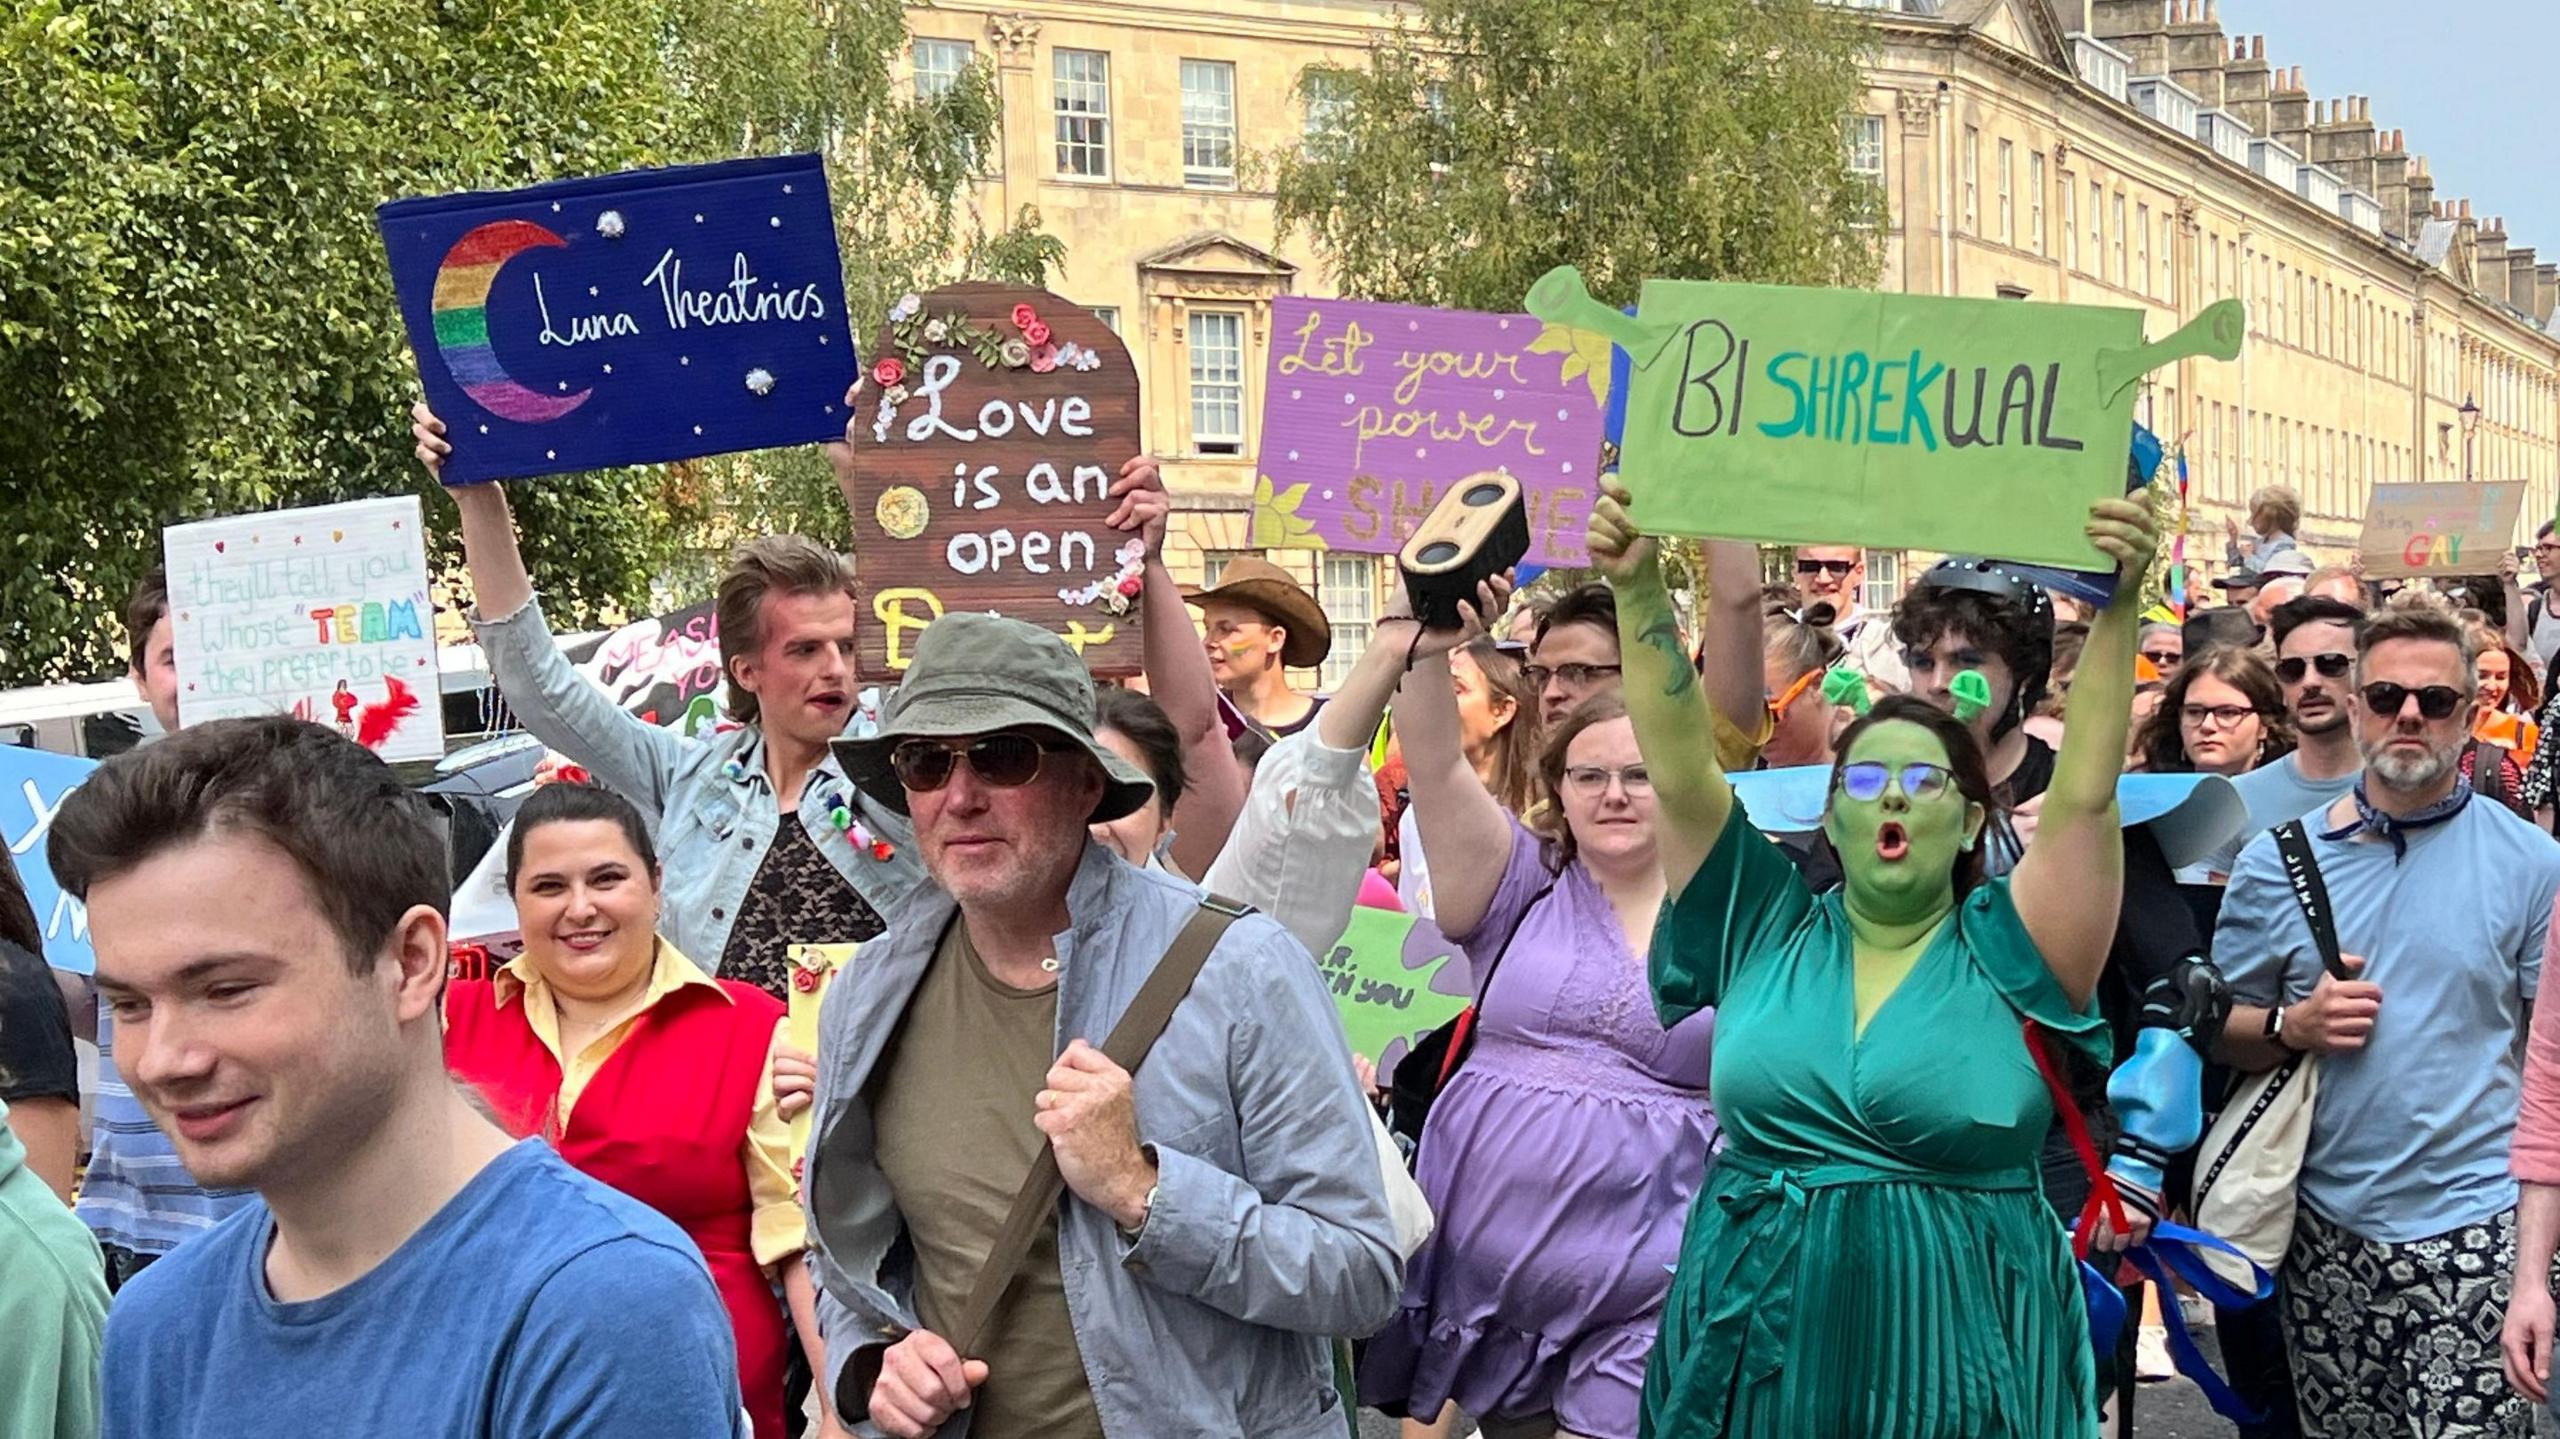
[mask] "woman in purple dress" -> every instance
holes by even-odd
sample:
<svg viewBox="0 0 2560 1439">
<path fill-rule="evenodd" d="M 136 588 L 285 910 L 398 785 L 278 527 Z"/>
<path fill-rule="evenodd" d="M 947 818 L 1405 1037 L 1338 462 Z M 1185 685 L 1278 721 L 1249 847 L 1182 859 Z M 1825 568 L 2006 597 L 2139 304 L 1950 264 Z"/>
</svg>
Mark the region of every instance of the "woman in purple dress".
<svg viewBox="0 0 2560 1439">
<path fill-rule="evenodd" d="M 1540 769 L 1545 837 L 1504 810 L 1465 761 L 1444 657 L 1416 662 L 1395 703 L 1416 819 L 1432 865 L 1439 927 L 1465 950 L 1480 992 L 1475 1048 L 1434 1104 L 1419 1152 L 1418 1176 L 1438 1219 L 1436 1233 L 1409 1265 L 1401 1316 L 1369 1344 L 1360 1381 L 1362 1402 L 1427 1419 L 1450 1400 L 1480 1420 L 1487 1439 L 1636 1439 L 1642 1379 L 1689 1208 L 1716 1132 L 1708 1098 L 1711 1013 L 1664 1030 L 1648 997 L 1646 949 L 1665 890 L 1655 851 L 1653 796 L 1631 727 L 1614 693 L 1595 697 L 1562 719 L 1546 743 Z"/>
</svg>

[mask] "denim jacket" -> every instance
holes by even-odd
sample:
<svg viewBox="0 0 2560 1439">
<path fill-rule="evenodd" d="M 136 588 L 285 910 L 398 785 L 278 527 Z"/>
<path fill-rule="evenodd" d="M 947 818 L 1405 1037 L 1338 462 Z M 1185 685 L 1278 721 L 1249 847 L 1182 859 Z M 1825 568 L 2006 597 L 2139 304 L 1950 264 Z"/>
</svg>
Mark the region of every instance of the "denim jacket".
<svg viewBox="0 0 2560 1439">
<path fill-rule="evenodd" d="M 671 943 L 715 971 L 751 882 L 778 834 L 782 816 L 762 755 L 763 730 L 753 724 L 692 740 L 629 713 L 581 675 L 559 651 L 535 598 L 503 619 L 472 618 L 497 686 L 525 730 L 631 800 L 652 823 L 664 876 L 661 932 Z M 809 777 L 796 815 L 812 842 L 874 910 L 886 918 L 922 878 L 907 820 L 858 792 L 831 754 Z M 857 835 L 837 830 L 825 817 L 840 797 L 863 833 L 889 842 L 894 853 L 881 861 Z"/>
<path fill-rule="evenodd" d="M 1104 1431 L 1115 1439 L 1340 1439 L 1347 1427 L 1330 1366 L 1329 1337 L 1367 1335 L 1396 1312 L 1403 1269 L 1342 1025 L 1307 953 L 1275 920 L 1251 913 L 1229 928 L 1135 1077 L 1138 1129 L 1159 1167 L 1159 1186 L 1136 1242 L 1124 1241 L 1111 1218 L 1068 1192 L 1059 1209 L 1059 1257 L 1070 1320 Z M 860 954 L 823 1001 L 814 1131 L 805 1183 L 831 1384 L 843 1422 L 871 1435 L 867 1403 L 886 1347 L 914 1327 L 912 1246 L 874 1153 L 873 1119 L 865 1090 L 957 906 L 941 889 L 924 886 Z M 1199 891 L 1177 878 L 1135 867 L 1090 843 L 1069 888 L 1070 928 L 1054 938 L 1059 960 L 1057 1051 L 1077 1036 L 1099 1046 L 1197 905 Z M 969 1410 L 944 1425 L 939 1439 L 966 1439 Z"/>
</svg>

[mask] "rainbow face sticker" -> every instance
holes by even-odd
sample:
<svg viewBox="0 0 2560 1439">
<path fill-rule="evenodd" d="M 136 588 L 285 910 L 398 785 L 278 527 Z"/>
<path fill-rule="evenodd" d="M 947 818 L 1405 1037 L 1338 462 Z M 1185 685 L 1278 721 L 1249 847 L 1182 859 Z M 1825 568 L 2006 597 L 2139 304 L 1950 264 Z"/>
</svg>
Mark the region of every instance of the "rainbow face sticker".
<svg viewBox="0 0 2560 1439">
<path fill-rule="evenodd" d="M 518 383 L 503 370 L 489 339 L 487 317 L 488 299 L 499 272 L 508 260 L 530 247 L 567 247 L 564 238 L 539 224 L 520 220 L 501 220 L 480 225 L 464 234 L 447 252 L 437 272 L 432 293 L 432 314 L 438 349 L 453 378 L 471 400 L 495 416 L 527 425 L 553 421 L 579 408 L 591 396 L 591 389 L 549 396 Z"/>
</svg>

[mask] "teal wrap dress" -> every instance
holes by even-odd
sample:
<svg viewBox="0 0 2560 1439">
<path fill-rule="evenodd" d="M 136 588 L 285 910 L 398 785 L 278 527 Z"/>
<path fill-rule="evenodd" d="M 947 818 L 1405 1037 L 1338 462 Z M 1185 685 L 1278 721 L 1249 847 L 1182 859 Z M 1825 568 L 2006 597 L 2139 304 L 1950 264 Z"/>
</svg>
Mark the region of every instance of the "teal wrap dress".
<svg viewBox="0 0 2560 1439">
<path fill-rule="evenodd" d="M 2027 1019 L 2104 1064 L 2110 1040 L 2093 1004 L 2075 1011 L 2024 929 L 2002 878 L 1980 885 L 1963 900 L 1859 1035 L 1855 1022 L 1851 934 L 1840 891 L 1815 896 L 1781 850 L 1736 814 L 1698 872 L 1664 912 L 1649 958 L 1656 1005 L 1666 1026 L 1710 1005 L 1718 1011 L 1712 1098 L 1727 1140 L 1694 1204 L 1644 1387 L 1643 1434 L 1679 1439 L 2092 1439 L 2098 1424 L 2088 1321 L 2068 1240 L 2040 1194 L 2037 1160 L 2053 1107 L 2022 1035 Z"/>
</svg>

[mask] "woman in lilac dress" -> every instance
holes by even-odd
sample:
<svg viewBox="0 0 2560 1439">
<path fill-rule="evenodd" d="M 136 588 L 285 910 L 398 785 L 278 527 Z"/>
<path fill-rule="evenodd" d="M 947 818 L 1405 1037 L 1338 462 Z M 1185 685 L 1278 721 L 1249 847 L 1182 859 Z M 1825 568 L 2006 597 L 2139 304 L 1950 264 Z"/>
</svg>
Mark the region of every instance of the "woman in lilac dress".
<svg viewBox="0 0 2560 1439">
<path fill-rule="evenodd" d="M 1642 1379 L 1690 1205 L 1716 1132 L 1707 1097 L 1712 1015 L 1702 1013 L 1665 1032 L 1648 997 L 1646 950 L 1665 891 L 1654 845 L 1654 800 L 1628 719 L 1614 694 L 1595 697 L 1567 716 L 1548 739 L 1539 771 L 1551 835 L 1536 834 L 1500 806 L 1464 760 L 1444 657 L 1422 657 L 1407 676 L 1396 705 L 1415 815 L 1433 864 L 1438 925 L 1465 950 L 1480 989 L 1476 1047 L 1435 1103 L 1419 1151 L 1418 1176 L 1438 1220 L 1435 1234 L 1410 1264 L 1400 1318 L 1369 1344 L 1360 1381 L 1362 1402 L 1427 1419 L 1451 1400 L 1481 1421 L 1486 1439 L 1636 1439 Z"/>
</svg>

